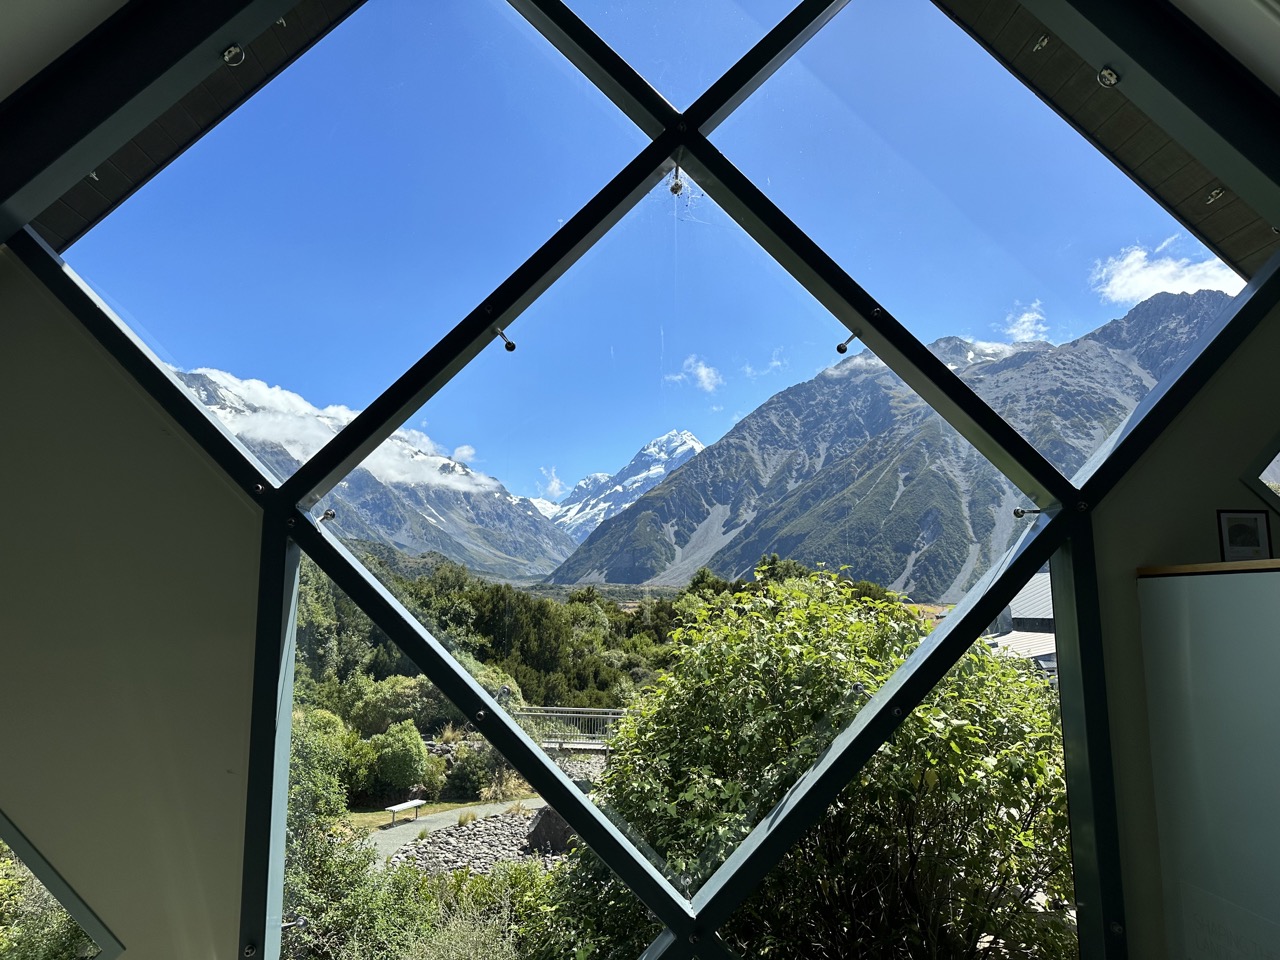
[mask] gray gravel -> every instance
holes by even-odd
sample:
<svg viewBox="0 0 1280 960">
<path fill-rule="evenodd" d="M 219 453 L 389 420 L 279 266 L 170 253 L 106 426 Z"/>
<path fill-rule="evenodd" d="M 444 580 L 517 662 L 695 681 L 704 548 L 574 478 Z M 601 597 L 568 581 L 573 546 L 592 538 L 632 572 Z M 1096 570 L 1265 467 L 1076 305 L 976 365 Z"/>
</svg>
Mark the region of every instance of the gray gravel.
<svg viewBox="0 0 1280 960">
<path fill-rule="evenodd" d="M 498 813 L 480 818 L 463 825 L 458 825 L 456 812 L 453 825 L 435 831 L 422 839 L 416 839 L 402 846 L 390 859 L 391 867 L 407 862 L 413 863 L 425 872 L 437 874 L 465 868 L 477 873 L 489 873 L 498 862 L 534 857 L 549 868 L 562 858 L 530 851 L 527 842 L 533 811 L 513 813 Z"/>
<path fill-rule="evenodd" d="M 423 830 L 433 832 L 457 826 L 459 816 L 467 811 L 475 813 L 477 818 L 483 818 L 504 812 L 513 806 L 514 800 L 476 805 L 408 819 L 398 819 L 394 827 L 388 826 L 373 830 L 368 837 L 368 841 L 378 853 L 379 864 L 392 856 L 405 845 L 414 841 Z M 545 805 L 545 801 L 539 797 L 520 801 L 523 806 L 532 812 Z"/>
</svg>

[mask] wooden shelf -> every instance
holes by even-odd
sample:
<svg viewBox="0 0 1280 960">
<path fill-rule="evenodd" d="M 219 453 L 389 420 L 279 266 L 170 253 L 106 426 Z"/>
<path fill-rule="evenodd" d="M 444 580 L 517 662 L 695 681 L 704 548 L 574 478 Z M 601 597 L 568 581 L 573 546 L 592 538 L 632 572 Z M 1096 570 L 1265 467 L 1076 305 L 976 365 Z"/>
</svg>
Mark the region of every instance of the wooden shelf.
<svg viewBox="0 0 1280 960">
<path fill-rule="evenodd" d="M 1138 577 L 1155 577 L 1223 574 L 1274 571 L 1280 570 L 1280 559 L 1261 559 L 1256 560 L 1161 566 L 1150 566 L 1137 568 Z"/>
</svg>

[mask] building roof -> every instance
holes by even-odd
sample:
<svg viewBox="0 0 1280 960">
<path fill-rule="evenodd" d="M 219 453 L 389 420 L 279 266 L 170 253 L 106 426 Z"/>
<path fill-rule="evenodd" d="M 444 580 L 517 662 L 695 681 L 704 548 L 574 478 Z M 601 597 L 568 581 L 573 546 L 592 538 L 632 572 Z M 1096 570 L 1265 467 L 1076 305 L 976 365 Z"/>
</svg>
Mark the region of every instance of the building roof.
<svg viewBox="0 0 1280 960">
<path fill-rule="evenodd" d="M 1056 639 L 1054 633 L 1046 633 L 1022 631 L 1014 631 L 992 638 L 988 641 L 997 652 L 1009 653 L 1028 658 L 1039 658 L 1056 654 Z"/>
<path fill-rule="evenodd" d="M 1010 615 L 1015 621 L 1028 619 L 1043 620 L 1050 620 L 1054 617 L 1051 592 L 1050 573 L 1045 572 L 1035 574 L 1010 602 Z"/>
</svg>

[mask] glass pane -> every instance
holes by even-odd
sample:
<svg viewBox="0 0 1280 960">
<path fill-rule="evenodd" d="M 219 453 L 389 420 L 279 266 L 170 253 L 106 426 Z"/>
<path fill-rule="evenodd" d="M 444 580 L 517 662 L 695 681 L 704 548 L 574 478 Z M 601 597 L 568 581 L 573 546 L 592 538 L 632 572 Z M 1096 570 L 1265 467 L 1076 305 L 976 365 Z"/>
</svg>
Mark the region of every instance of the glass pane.
<svg viewBox="0 0 1280 960">
<path fill-rule="evenodd" d="M 8 845 L 0 839 L 0 958 L 53 958 L 57 960 L 96 957 L 100 949 L 61 904 Z"/>
<path fill-rule="evenodd" d="M 679 110 L 685 109 L 773 27 L 795 4 L 786 0 L 711 0 L 694 4 L 665 0 L 641 3 L 634 0 L 569 0 L 568 6 L 605 40 Z"/>
<path fill-rule="evenodd" d="M 978 641 L 883 746 L 813 828 L 793 847 L 725 926 L 723 936 L 744 955 L 808 958 L 1028 957 L 1068 959 L 1078 955 L 1062 738 L 1056 694 L 1032 660 L 996 653 Z"/>
<path fill-rule="evenodd" d="M 600 896 L 583 878 L 603 879 L 562 818 L 558 816 L 330 580 L 304 558 L 301 577 L 290 778 L 282 955 L 287 958 L 362 956 L 382 960 L 458 960 L 475 957 L 516 958 L 564 944 L 591 926 Z M 635 902 L 633 896 L 614 880 L 608 900 L 614 907 Z"/>
<path fill-rule="evenodd" d="M 592 730 L 614 722 L 603 710 L 625 710 L 590 781 L 593 796 L 685 893 L 696 890 L 866 701 L 876 686 L 862 661 L 900 659 L 922 629 L 919 610 L 883 589 L 942 604 L 959 598 L 1021 532 L 1011 512 L 1022 501 L 1004 478 L 877 359 L 863 352 L 839 360 L 845 330 L 741 231 L 685 174 L 660 184 L 508 330 L 516 351 L 490 346 L 415 414 L 416 446 L 396 434 L 318 505 L 335 509 L 331 527 L 454 654 L 551 748 L 590 759 Z M 754 755 L 720 761 L 717 741 L 678 755 L 663 748 L 672 725 L 702 730 L 703 712 L 762 736 Z M 728 681 L 713 694 L 702 681 L 711 670 L 772 658 L 767 682 Z M 820 694 L 806 691 L 803 718 L 781 720 L 798 687 L 831 662 L 840 680 Z M 749 762 L 772 762 L 772 779 L 752 780 Z M 394 462 L 430 467 L 409 479 L 387 467 Z M 619 511 L 577 511 L 595 496 Z M 563 521 L 585 518 L 598 525 L 584 535 Z"/>
<path fill-rule="evenodd" d="M 932 4 L 920 0 L 868 0 L 849 5 L 712 135 L 720 148 L 854 277 L 1070 477 L 1226 301 L 1243 284 L 1148 196 L 973 42 Z M 1099 86 L 1094 94 L 1104 111 L 1109 91 Z"/>
<path fill-rule="evenodd" d="M 504 2 L 371 0 L 70 249 L 67 260 L 106 295 L 166 360 L 184 370 L 211 368 L 292 391 L 333 414 L 331 426 L 367 404 L 483 299 L 632 158 L 646 138 Z M 268 402 L 262 416 L 279 413 Z"/>
</svg>

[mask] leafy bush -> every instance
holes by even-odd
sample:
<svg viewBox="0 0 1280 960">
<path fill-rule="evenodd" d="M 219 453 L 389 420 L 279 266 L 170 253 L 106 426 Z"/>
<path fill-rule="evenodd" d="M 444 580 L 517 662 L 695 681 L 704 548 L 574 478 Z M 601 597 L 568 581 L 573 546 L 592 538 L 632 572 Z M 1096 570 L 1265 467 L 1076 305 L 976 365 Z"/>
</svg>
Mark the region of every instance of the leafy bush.
<svg viewBox="0 0 1280 960">
<path fill-rule="evenodd" d="M 376 796 L 386 798 L 404 795 L 414 786 L 428 780 L 432 758 L 414 724 L 407 720 L 390 726 L 386 733 L 375 735 L 369 742 L 375 756 L 370 769 L 370 792 Z"/>
<path fill-rule="evenodd" d="M 24 864 L 17 860 L 7 846 L 0 842 L 0 956 L 8 960 L 73 960 L 94 955 L 98 948 L 60 903 L 39 881 Z"/>
<path fill-rule="evenodd" d="M 1068 957 L 1075 951 L 1075 935 L 1067 919 L 1036 904 L 1072 898 L 1060 731 L 1053 692 L 1029 664 L 974 647 L 866 766 L 814 829 L 789 852 L 723 932 L 730 943 L 752 955 L 782 958 L 1011 956 Z M 764 583 L 739 593 L 708 598 L 679 632 L 674 668 L 621 724 L 599 792 L 692 888 L 700 885 L 919 644 L 923 626 L 896 601 L 867 600 L 829 573 Z M 575 943 L 597 943 L 602 957 L 637 955 L 656 932 L 653 922 L 594 856 L 583 851 L 556 884 L 556 910 L 565 922 L 560 941 L 536 956 L 562 955 Z"/>
<path fill-rule="evenodd" d="M 490 783 L 498 766 L 503 761 L 487 744 L 472 743 L 458 748 L 451 767 L 446 777 L 442 796 L 449 800 L 478 800 L 481 793 Z"/>
</svg>

